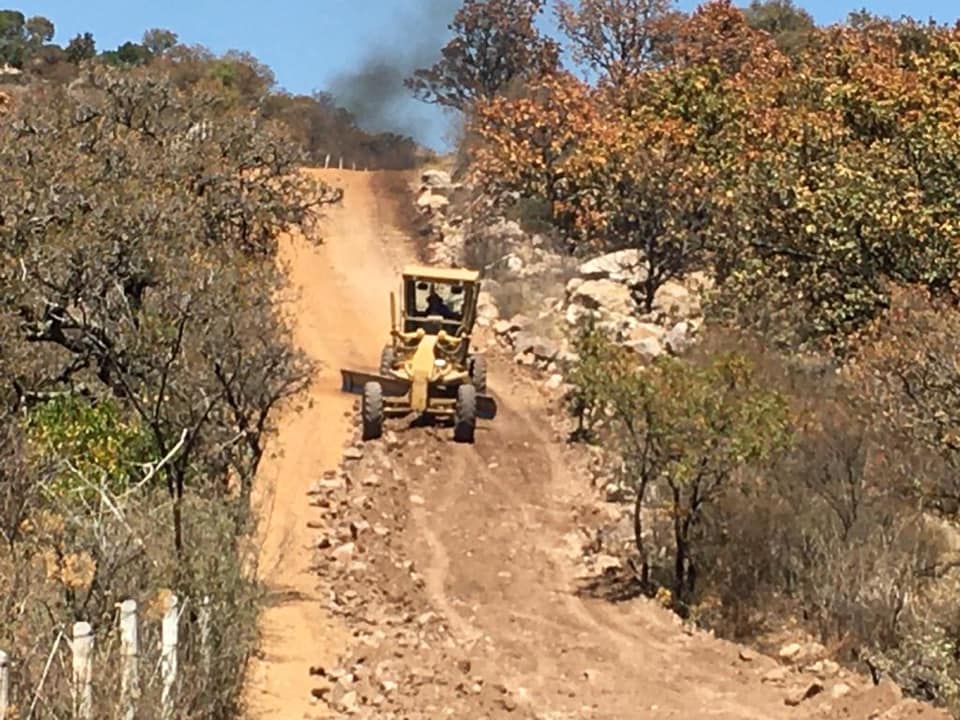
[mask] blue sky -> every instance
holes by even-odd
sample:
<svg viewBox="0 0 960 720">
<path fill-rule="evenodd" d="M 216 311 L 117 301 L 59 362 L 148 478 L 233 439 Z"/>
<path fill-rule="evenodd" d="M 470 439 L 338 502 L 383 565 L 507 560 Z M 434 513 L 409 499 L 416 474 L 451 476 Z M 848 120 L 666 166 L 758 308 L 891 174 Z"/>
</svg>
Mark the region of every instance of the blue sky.
<svg viewBox="0 0 960 720">
<path fill-rule="evenodd" d="M 43 15 L 55 22 L 57 42 L 64 43 L 79 32 L 93 32 L 99 49 L 111 49 L 128 40 L 139 40 L 145 28 L 160 27 L 175 31 L 186 44 L 201 44 L 218 53 L 231 49 L 247 50 L 271 67 L 280 86 L 292 92 L 307 93 L 344 84 L 344 76 L 373 56 L 388 60 L 386 64 L 402 72 L 406 66 L 420 65 L 441 47 L 446 37 L 446 25 L 459 2 L 455 0 L 168 0 L 164 2 L 119 0 L 48 0 L 11 5 L 28 15 Z M 953 22 L 960 14 L 954 0 L 800 0 L 796 3 L 809 11 L 820 24 L 842 21 L 848 12 L 865 7 L 875 13 L 897 17 L 905 13 L 920 19 L 934 18 L 942 22 Z M 395 127 L 436 148 L 444 146 L 451 121 L 440 112 L 400 94 L 388 104 L 385 123 L 395 119 Z M 680 0 L 677 6 L 687 11 L 699 4 L 694 0 Z"/>
</svg>

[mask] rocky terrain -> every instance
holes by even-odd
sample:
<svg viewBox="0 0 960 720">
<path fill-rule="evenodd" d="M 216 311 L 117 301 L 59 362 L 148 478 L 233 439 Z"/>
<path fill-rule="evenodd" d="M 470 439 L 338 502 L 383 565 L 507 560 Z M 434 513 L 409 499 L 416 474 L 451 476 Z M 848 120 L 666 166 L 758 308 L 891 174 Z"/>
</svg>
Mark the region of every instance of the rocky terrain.
<svg viewBox="0 0 960 720">
<path fill-rule="evenodd" d="M 462 206 L 457 201 L 469 196 L 469 189 L 453 182 L 448 173 L 431 169 L 422 176 L 417 203 L 427 225 L 423 232 L 431 239 L 426 252 L 429 262 L 484 268 L 486 277 L 479 310 L 479 325 L 491 328 L 520 364 L 535 365 L 553 373 L 571 359 L 568 339 L 571 330 L 589 316 L 644 358 L 651 359 L 666 353 L 681 354 L 695 341 L 702 322 L 702 296 L 710 288 L 705 274 L 695 272 L 684 278 L 666 281 L 657 289 L 650 312 L 644 312 L 638 298 L 647 273 L 642 254 L 634 248 L 600 255 L 578 262 L 550 248 L 547 238 L 524 231 L 517 222 L 493 215 L 491 219 L 469 222 L 457 211 L 476 212 L 474 205 Z M 490 213 L 477 213 L 478 218 L 491 218 Z"/>
<path fill-rule="evenodd" d="M 355 411 L 333 387 L 338 364 L 371 364 L 385 337 L 387 313 L 380 323 L 371 312 L 368 289 L 414 253 L 413 238 L 404 241 L 391 224 L 400 213 L 383 213 L 376 176 L 343 174 L 350 187 L 344 207 L 331 216 L 328 243 L 293 255 L 296 281 L 322 310 L 318 317 L 303 313 L 298 338 L 329 365 L 295 429 L 281 431 L 280 440 L 293 489 L 300 486 L 306 511 L 296 513 L 305 554 L 287 555 L 287 561 L 313 589 L 288 601 L 314 603 L 329 625 L 308 669 L 285 659 L 282 648 L 295 644 L 305 629 L 291 625 L 285 641 L 278 637 L 272 662 L 276 672 L 297 673 L 310 695 L 288 698 L 289 717 L 423 718 L 758 718 L 930 718 L 946 716 L 907 699 L 888 681 L 878 685 L 839 666 L 825 648 L 801 636 L 784 636 L 769 655 L 746 649 L 688 625 L 653 600 L 635 596 L 622 582 L 624 571 L 607 542 L 622 518 L 620 505 L 603 501 L 594 472 L 598 460 L 588 451 L 565 442 L 570 426 L 559 405 L 562 389 L 548 371 L 561 369 L 565 345 L 548 332 L 562 326 L 571 307 L 597 312 L 604 321 L 620 322 L 630 307 L 617 287 L 632 266 L 621 257 L 580 265 L 561 287 L 570 289 L 543 310 L 503 320 L 504 299 L 495 288 L 485 300 L 484 320 L 475 340 L 490 359 L 490 384 L 501 410 L 496 420 L 480 424 L 475 446 L 451 443 L 449 428 L 392 422 L 382 441 L 358 443 Z M 655 339 L 663 352 L 679 350 L 667 339 L 684 321 L 695 338 L 695 295 L 684 286 L 684 311 L 674 301 L 640 322 L 664 329 Z M 386 242 L 383 253 L 365 252 L 347 275 L 332 273 L 346 238 L 354 249 Z M 328 466 L 313 437 L 344 432 L 339 465 Z M 622 304 L 589 306 L 589 282 L 622 299 Z M 546 254 L 516 252 L 515 273 L 545 261 Z M 433 218 L 449 204 L 420 197 L 419 206 Z M 276 508 L 278 528 L 290 532 L 285 508 Z M 422 249 L 438 258 L 440 242 Z M 554 341 L 557 353 L 536 346 Z M 352 333 L 334 336 L 346 324 Z"/>
</svg>

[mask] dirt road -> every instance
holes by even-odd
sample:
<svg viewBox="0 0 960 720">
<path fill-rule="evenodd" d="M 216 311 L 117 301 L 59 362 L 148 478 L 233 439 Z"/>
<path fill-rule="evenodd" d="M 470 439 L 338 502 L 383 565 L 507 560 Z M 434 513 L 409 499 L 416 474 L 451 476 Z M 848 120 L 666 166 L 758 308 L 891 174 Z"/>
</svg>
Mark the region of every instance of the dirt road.
<svg viewBox="0 0 960 720">
<path fill-rule="evenodd" d="M 371 175 L 316 171 L 319 177 L 346 190 L 342 207 L 332 209 L 323 231 L 325 243 L 317 247 L 300 238 L 282 238 L 281 261 L 288 266 L 292 288 L 298 295 L 291 310 L 295 317 L 295 343 L 321 366 L 307 397 L 297 399 L 307 406 L 299 414 L 292 407 L 280 421 L 279 434 L 261 468 L 256 499 L 261 519 L 260 575 L 268 587 L 271 599 L 262 619 L 263 655 L 253 664 L 247 701 L 253 716 L 279 720 L 300 720 L 320 713 L 311 692 L 310 666 L 337 658 L 349 636 L 345 628 L 327 612 L 314 574 L 310 572 L 311 548 L 317 534 L 307 526 L 317 514 L 308 505 L 307 490 L 327 470 L 337 467 L 348 432 L 346 413 L 351 408 L 351 399 L 339 393 L 339 366 L 369 361 L 370 351 L 383 343 L 390 323 L 386 312 L 370 312 L 383 308 L 386 289 L 395 286 L 397 268 L 408 251 L 394 235 L 380 233 L 389 226 L 389 206 L 378 201 Z"/>
<path fill-rule="evenodd" d="M 352 429 L 345 417 L 353 402 L 337 393 L 339 365 L 372 366 L 386 334 L 386 291 L 395 285 L 395 268 L 413 252 L 392 221 L 381 174 L 332 173 L 346 188 L 345 206 L 332 212 L 327 227 L 328 244 L 316 250 L 290 241 L 284 247 L 295 285 L 303 286 L 296 341 L 325 365 L 311 393 L 312 408 L 285 419 L 277 445 L 284 454 L 264 467 L 263 485 L 275 492 L 262 550 L 277 602 L 264 614 L 265 658 L 259 665 L 250 704 L 264 716 L 281 720 L 332 715 L 379 718 L 699 718 L 915 717 L 942 717 L 901 700 L 892 686 L 874 687 L 829 665 L 801 672 L 698 632 L 686 632 L 672 615 L 645 598 L 614 602 L 583 592 L 582 515 L 596 502 L 580 469 L 584 459 L 560 440 L 548 421 L 554 402 L 507 360 L 491 354 L 491 385 L 502 409 L 496 421 L 481 424 L 475 446 L 454 445 L 446 428 L 395 428 L 396 434 L 367 445 L 333 474 Z M 325 699 L 318 705 L 311 701 L 311 690 Z"/>
</svg>

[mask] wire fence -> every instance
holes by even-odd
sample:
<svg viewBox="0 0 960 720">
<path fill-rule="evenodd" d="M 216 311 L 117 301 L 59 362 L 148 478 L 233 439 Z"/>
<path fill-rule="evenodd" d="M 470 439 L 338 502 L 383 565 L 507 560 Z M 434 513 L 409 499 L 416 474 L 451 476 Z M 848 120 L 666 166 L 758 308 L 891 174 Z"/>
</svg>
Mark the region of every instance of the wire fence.
<svg viewBox="0 0 960 720">
<path fill-rule="evenodd" d="M 147 716 L 170 720 L 180 717 L 181 686 L 180 659 L 185 650 L 181 630 L 189 603 L 172 593 L 164 593 L 159 622 L 143 622 L 137 602 L 129 599 L 118 604 L 115 626 L 98 633 L 89 622 L 79 621 L 59 632 L 53 641 L 36 684 L 31 688 L 15 682 L 19 661 L 17 648 L 0 649 L 0 720 L 31 720 L 44 717 L 68 717 L 78 720 L 109 718 L 132 720 Z M 202 677 L 209 677 L 212 658 L 211 627 L 213 609 L 208 596 L 192 605 L 189 626 L 193 632 L 192 652 L 200 651 L 191 664 Z"/>
</svg>

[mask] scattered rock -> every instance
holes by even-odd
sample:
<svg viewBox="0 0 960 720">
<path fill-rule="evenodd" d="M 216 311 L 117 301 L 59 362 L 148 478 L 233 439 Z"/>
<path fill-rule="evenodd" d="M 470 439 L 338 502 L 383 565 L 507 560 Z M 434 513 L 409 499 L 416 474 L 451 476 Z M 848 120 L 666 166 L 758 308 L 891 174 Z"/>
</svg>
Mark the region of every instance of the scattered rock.
<svg viewBox="0 0 960 720">
<path fill-rule="evenodd" d="M 756 658 L 756 653 L 746 648 L 741 648 L 738 654 L 739 659 L 744 662 L 753 662 Z"/>
<path fill-rule="evenodd" d="M 766 673 L 761 678 L 762 682 L 778 684 L 778 683 L 782 683 L 787 679 L 789 672 L 787 668 L 781 666 L 772 669 Z"/>
<path fill-rule="evenodd" d="M 550 340 L 537 337 L 534 342 L 531 349 L 534 355 L 537 359 L 549 362 L 553 360 L 559 353 L 559 348 L 557 344 Z"/>
<path fill-rule="evenodd" d="M 357 461 L 361 460 L 364 456 L 363 448 L 354 447 L 347 448 L 344 452 L 343 455 L 344 460 L 351 461 Z"/>
<path fill-rule="evenodd" d="M 832 699 L 839 699 L 848 695 L 852 692 L 852 688 L 846 683 L 841 682 L 834 685 L 830 688 L 829 694 Z"/>
<path fill-rule="evenodd" d="M 813 682 L 788 695 L 785 699 L 785 704 L 792 706 L 796 706 L 809 699 L 821 693 L 824 689 L 823 685 L 818 682 Z"/>
<path fill-rule="evenodd" d="M 342 711 L 350 713 L 356 711 L 358 707 L 358 699 L 356 691 L 351 690 L 343 695 L 338 704 Z"/>
<path fill-rule="evenodd" d="M 625 339 L 628 342 L 644 340 L 652 338 L 659 342 L 664 336 L 666 332 L 664 328 L 657 324 L 641 322 L 634 325 L 628 328 Z"/>
<path fill-rule="evenodd" d="M 350 542 L 351 543 L 346 543 L 336 548 L 333 552 L 333 556 L 334 558 L 343 562 L 348 562 L 353 556 L 355 549 L 354 543 Z"/>
<path fill-rule="evenodd" d="M 675 355 L 679 355 L 685 352 L 691 346 L 692 342 L 690 324 L 686 321 L 681 321 L 675 325 L 666 335 L 664 339 L 664 344 L 668 350 Z"/>
<path fill-rule="evenodd" d="M 652 360 L 662 355 L 664 351 L 662 346 L 659 341 L 654 338 L 651 337 L 643 339 L 623 343 L 628 347 L 645 359 Z"/>
<path fill-rule="evenodd" d="M 421 182 L 424 187 L 429 189 L 434 192 L 451 192 L 455 187 L 449 173 L 438 169 L 428 169 L 423 172 L 421 176 Z"/>
<path fill-rule="evenodd" d="M 699 302 L 695 300 L 688 289 L 678 282 L 674 281 L 667 281 L 661 285 L 655 293 L 653 307 L 654 311 L 675 318 L 686 319 L 699 314 Z"/>
<path fill-rule="evenodd" d="M 794 660 L 799 656 L 802 650 L 802 646 L 798 643 L 790 643 L 781 647 L 777 655 L 783 660 Z"/>
<path fill-rule="evenodd" d="M 824 659 L 816 662 L 807 668 L 807 670 L 823 678 L 833 677 L 839 673 L 840 667 L 838 663 L 828 659 Z"/>
<path fill-rule="evenodd" d="M 549 390 L 557 390 L 563 385 L 564 379 L 562 375 L 555 373 L 550 376 L 544 384 L 544 387 Z"/>
<path fill-rule="evenodd" d="M 532 352 L 535 346 L 538 342 L 539 338 L 533 334 L 525 331 L 516 332 L 512 340 L 513 347 L 516 352 L 520 354 Z"/>
<path fill-rule="evenodd" d="M 445 196 L 428 190 L 420 195 L 417 200 L 417 205 L 422 208 L 428 209 L 435 212 L 444 209 L 450 204 L 450 200 Z"/>
<path fill-rule="evenodd" d="M 381 689 L 384 694 L 388 695 L 396 691 L 397 687 L 398 687 L 397 683 L 389 680 L 383 680 L 380 685 Z"/>
</svg>

